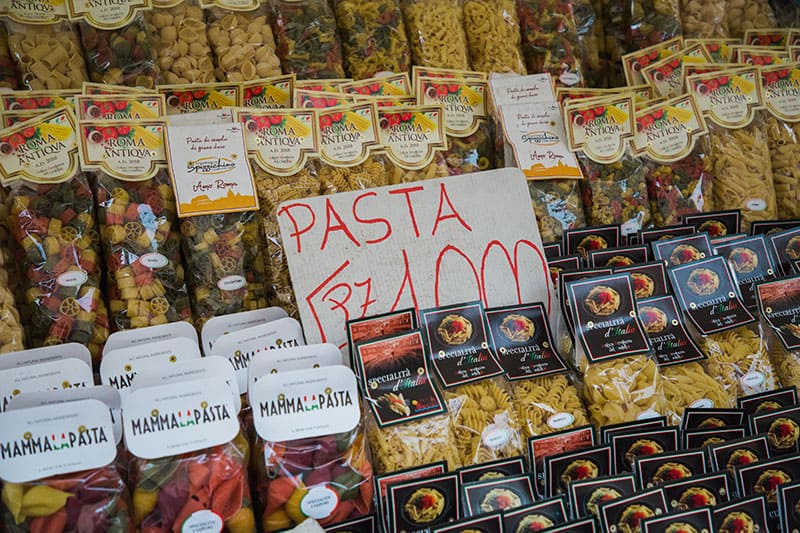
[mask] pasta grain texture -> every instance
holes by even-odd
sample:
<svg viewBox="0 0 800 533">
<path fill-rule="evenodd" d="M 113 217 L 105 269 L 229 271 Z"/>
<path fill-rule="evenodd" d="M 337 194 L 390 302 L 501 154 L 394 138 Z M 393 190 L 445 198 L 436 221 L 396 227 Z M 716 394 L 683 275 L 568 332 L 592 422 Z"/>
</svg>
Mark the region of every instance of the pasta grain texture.
<svg viewBox="0 0 800 533">
<path fill-rule="evenodd" d="M 587 226 L 579 180 L 555 179 L 553 180 L 528 180 L 528 186 L 541 237 L 543 242 L 561 241 L 564 230 Z"/>
<path fill-rule="evenodd" d="M 706 372 L 702 365 L 696 362 L 683 363 L 660 368 L 662 377 L 669 415 L 674 423 L 679 424 L 685 408 L 692 407 L 694 403 L 700 400 L 710 400 L 715 408 L 726 408 L 733 407 L 730 398 L 723 387 L 713 376 Z"/>
<path fill-rule="evenodd" d="M 480 72 L 489 72 L 526 74 L 521 48 L 520 26 L 514 0 L 463 0 L 464 24 L 472 67 Z"/>
<path fill-rule="evenodd" d="M 790 125 L 769 114 L 766 120 L 768 140 L 774 181 L 778 216 L 784 219 L 792 219 L 800 217 L 800 136 L 800 124 Z"/>
<path fill-rule="evenodd" d="M 82 52 L 80 39 L 76 30 L 71 24 L 64 22 L 52 25 L 39 26 L 6 21 L 9 51 L 16 65 L 22 87 L 31 90 L 47 90 L 78 89 L 82 88 L 82 83 L 89 80 Z"/>
<path fill-rule="evenodd" d="M 368 426 L 368 437 L 376 473 L 380 474 L 392 472 L 441 460 L 446 460 L 450 470 L 462 466 L 458 450 L 456 436 L 448 414 L 443 414 L 388 427 L 379 428 L 371 416 Z"/>
<path fill-rule="evenodd" d="M 588 416 L 580 398 L 578 389 L 570 382 L 566 375 L 547 376 L 512 382 L 511 387 L 511 392 L 518 418 L 523 429 L 523 435 L 525 439 L 588 424 Z M 554 416 L 566 413 L 572 417 L 572 422 L 567 425 L 555 425 L 552 421 Z"/>
<path fill-rule="evenodd" d="M 216 79 L 212 52 L 207 37 L 203 10 L 191 0 L 187 0 L 173 7 L 165 8 L 156 8 L 145 13 L 148 22 L 153 29 L 153 46 L 156 53 L 157 63 L 165 84 L 214 83 Z"/>
<path fill-rule="evenodd" d="M 215 73 L 217 81 L 240 82 L 281 75 L 280 62 L 276 53 L 276 47 L 272 29 L 268 20 L 266 7 L 260 6 L 257 10 L 246 12 L 230 11 L 216 7 L 207 10 L 207 36 L 215 58 Z"/>
<path fill-rule="evenodd" d="M 463 25 L 463 15 L 462 6 L 459 0 L 403 0 L 403 13 L 408 31 L 413 63 L 420 66 L 465 70 L 469 69 L 467 41 Z"/>
</svg>

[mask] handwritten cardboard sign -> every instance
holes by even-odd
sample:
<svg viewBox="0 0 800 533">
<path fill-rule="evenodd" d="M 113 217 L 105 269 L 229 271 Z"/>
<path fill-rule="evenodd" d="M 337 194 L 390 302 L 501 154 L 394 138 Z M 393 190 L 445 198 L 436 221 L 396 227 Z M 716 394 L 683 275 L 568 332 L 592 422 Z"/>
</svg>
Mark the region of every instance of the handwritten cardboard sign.
<svg viewBox="0 0 800 533">
<path fill-rule="evenodd" d="M 309 343 L 330 342 L 346 348 L 345 324 L 347 320 L 410 307 L 426 308 L 480 299 L 491 307 L 538 301 L 550 304 L 549 280 L 543 249 L 524 176 L 518 169 L 506 169 L 286 202 L 278 208 L 278 218 L 305 334 Z"/>
</svg>

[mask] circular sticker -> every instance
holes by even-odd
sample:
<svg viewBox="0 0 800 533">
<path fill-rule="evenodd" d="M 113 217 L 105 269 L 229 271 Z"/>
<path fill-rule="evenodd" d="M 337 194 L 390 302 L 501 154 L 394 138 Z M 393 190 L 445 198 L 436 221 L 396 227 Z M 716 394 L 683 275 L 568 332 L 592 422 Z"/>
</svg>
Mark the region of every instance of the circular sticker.
<svg viewBox="0 0 800 533">
<path fill-rule="evenodd" d="M 570 86 L 578 84 L 580 81 L 580 77 L 577 73 L 569 72 L 563 72 L 559 77 L 559 81 L 565 85 Z"/>
<path fill-rule="evenodd" d="M 701 398 L 693 402 L 688 406 L 691 408 L 713 408 L 714 404 L 713 400 L 705 398 Z"/>
<path fill-rule="evenodd" d="M 184 521 L 181 527 L 181 533 L 218 533 L 222 531 L 223 527 L 223 521 L 220 515 L 209 510 L 202 510 L 193 513 Z"/>
<path fill-rule="evenodd" d="M 218 281 L 217 285 L 220 290 L 227 291 L 232 291 L 239 290 L 245 287 L 247 282 L 243 276 L 235 275 L 231 275 L 223 278 Z"/>
<path fill-rule="evenodd" d="M 641 420 L 660 417 L 661 415 L 657 412 L 654 410 L 650 409 L 645 411 L 644 411 L 637 416 L 637 420 Z"/>
<path fill-rule="evenodd" d="M 767 206 L 767 202 L 763 199 L 750 199 L 745 202 L 745 206 L 748 210 L 757 211 L 761 211 L 765 210 Z"/>
<path fill-rule="evenodd" d="M 751 388 L 757 387 L 762 384 L 765 380 L 764 374 L 760 372 L 754 371 L 746 374 L 741 378 L 741 382 L 743 386 Z"/>
<path fill-rule="evenodd" d="M 490 448 L 498 448 L 503 446 L 510 440 L 511 436 L 509 429 L 496 429 L 484 434 L 483 441 L 486 446 Z"/>
<path fill-rule="evenodd" d="M 303 498 L 300 503 L 300 510 L 307 516 L 317 520 L 326 518 L 331 515 L 336 508 L 339 502 L 338 496 L 336 492 L 324 485 L 318 485 L 310 488 L 308 492 Z"/>
<path fill-rule="evenodd" d="M 168 259 L 163 255 L 159 253 L 148 253 L 140 256 L 139 261 L 143 266 L 153 269 L 159 269 L 165 267 L 168 263 Z"/>
<path fill-rule="evenodd" d="M 84 284 L 88 280 L 88 276 L 86 272 L 82 270 L 78 270 L 74 271 L 68 271 L 58 276 L 57 281 L 58 284 L 64 287 L 78 287 Z"/>
<path fill-rule="evenodd" d="M 570 425 L 574 422 L 575 418 L 571 413 L 564 412 L 560 412 L 556 414 L 549 417 L 546 422 L 548 426 L 554 429 L 559 429 L 564 428 Z"/>
</svg>

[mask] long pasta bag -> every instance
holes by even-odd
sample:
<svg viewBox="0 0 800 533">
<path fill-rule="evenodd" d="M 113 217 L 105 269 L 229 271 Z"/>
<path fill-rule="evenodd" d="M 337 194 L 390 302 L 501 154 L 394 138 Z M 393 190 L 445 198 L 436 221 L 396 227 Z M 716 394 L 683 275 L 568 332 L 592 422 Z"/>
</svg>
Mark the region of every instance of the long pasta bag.
<svg viewBox="0 0 800 533">
<path fill-rule="evenodd" d="M 122 533 L 134 532 L 127 490 L 124 482 L 114 463 L 117 452 L 111 413 L 107 405 L 95 399 L 85 399 L 77 401 L 38 406 L 0 413 L 0 437 L 4 444 L 0 466 L 0 476 L 4 483 L 2 491 L 2 524 L 9 533 L 106 531 Z"/>
</svg>

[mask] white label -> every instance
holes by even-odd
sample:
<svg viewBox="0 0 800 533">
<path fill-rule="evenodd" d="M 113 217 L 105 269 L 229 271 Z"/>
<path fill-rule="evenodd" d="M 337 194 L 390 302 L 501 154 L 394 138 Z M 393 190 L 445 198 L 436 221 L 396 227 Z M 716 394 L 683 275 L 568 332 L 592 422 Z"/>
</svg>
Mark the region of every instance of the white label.
<svg viewBox="0 0 800 533">
<path fill-rule="evenodd" d="M 334 345 L 326 343 L 309 345 L 270 351 L 259 354 L 251 359 L 248 368 L 248 388 L 264 375 L 282 372 L 309 369 L 343 364 L 342 352 Z"/>
<path fill-rule="evenodd" d="M 762 199 L 750 199 L 745 202 L 745 206 L 748 210 L 755 211 L 762 211 L 766 209 L 767 205 L 766 200 Z"/>
<path fill-rule="evenodd" d="M 486 446 L 492 449 L 496 449 L 505 445 L 511 439 L 511 433 L 509 429 L 502 428 L 489 431 L 483 437 L 483 441 Z"/>
<path fill-rule="evenodd" d="M 247 281 L 245 277 L 238 275 L 230 275 L 220 279 L 217 283 L 218 288 L 223 291 L 234 291 L 239 290 L 245 287 L 247 283 Z"/>
<path fill-rule="evenodd" d="M 222 531 L 223 527 L 223 521 L 220 515 L 210 510 L 203 510 L 192 513 L 184 522 L 181 527 L 181 533 L 218 533 Z"/>
<path fill-rule="evenodd" d="M 764 383 L 766 378 L 763 373 L 756 371 L 745 374 L 741 379 L 741 382 L 744 387 L 750 388 L 754 388 L 758 387 Z"/>
<path fill-rule="evenodd" d="M 572 86 L 577 84 L 581 81 L 580 77 L 577 73 L 569 72 L 564 72 L 559 76 L 559 80 L 566 86 Z"/>
<path fill-rule="evenodd" d="M 139 262 L 144 266 L 153 269 L 159 269 L 165 267 L 169 262 L 168 258 L 163 255 L 159 253 L 148 253 L 139 257 Z"/>
<path fill-rule="evenodd" d="M 546 73 L 523 76 L 492 76 L 489 81 L 492 98 L 495 107 L 515 104 L 554 103 L 556 99 L 551 76 Z"/>
<path fill-rule="evenodd" d="M 109 464 L 114 460 L 116 454 L 111 417 L 108 407 L 98 400 L 87 399 L 74 402 L 35 407 L 7 412 L 0 415 L 0 478 L 9 483 L 24 483 L 43 478 L 69 473 L 100 468 Z"/>
<path fill-rule="evenodd" d="M 77 359 L 85 363 L 87 366 L 91 367 L 92 363 L 91 355 L 87 347 L 77 343 L 68 343 L 66 344 L 36 348 L 3 354 L 0 358 L 0 370 L 8 369 L 60 360 L 71 359 Z"/>
<path fill-rule="evenodd" d="M 653 410 L 646 410 L 641 413 L 637 416 L 637 420 L 642 420 L 652 418 L 656 418 L 661 416 L 657 411 Z"/>
<path fill-rule="evenodd" d="M 713 400 L 705 398 L 696 400 L 689 405 L 690 408 L 713 408 L 714 404 Z"/>
<path fill-rule="evenodd" d="M 300 503 L 300 510 L 308 517 L 318 520 L 326 518 L 335 510 L 339 503 L 339 499 L 336 492 L 324 485 L 318 485 L 310 488 L 308 492 L 302 499 Z"/>
<path fill-rule="evenodd" d="M 181 321 L 166 324 L 134 329 L 119 331 L 110 335 L 104 347 L 104 354 L 107 354 L 116 349 L 178 338 L 187 338 L 197 345 L 198 339 L 195 328 L 189 322 Z"/>
<path fill-rule="evenodd" d="M 216 341 L 221 337 L 230 333 L 265 323 L 288 317 L 286 311 L 279 307 L 268 308 L 225 315 L 212 318 L 204 324 L 201 333 L 203 351 L 208 353 Z"/>
<path fill-rule="evenodd" d="M 234 118 L 232 110 L 228 108 L 175 115 L 169 115 L 168 122 L 170 127 L 181 126 L 203 126 L 213 124 L 228 124 L 232 123 Z"/>
<path fill-rule="evenodd" d="M 123 420 L 125 445 L 137 458 L 150 459 L 173 456 L 219 445 L 231 441 L 239 431 L 239 424 L 230 389 L 223 379 L 202 379 L 133 390 L 123 401 Z"/>
<path fill-rule="evenodd" d="M 0 412 L 4 411 L 11 398 L 25 392 L 31 392 L 94 386 L 92 368 L 79 359 L 64 359 L 0 371 L 0 398 L 2 402 L 0 406 Z"/>
<path fill-rule="evenodd" d="M 88 276 L 86 272 L 82 270 L 77 270 L 75 271 L 69 271 L 62 274 L 57 277 L 57 283 L 62 286 L 67 287 L 79 287 L 88 281 Z"/>
<path fill-rule="evenodd" d="M 359 399 L 355 375 L 345 365 L 265 375 L 254 384 L 249 395 L 256 431 L 262 439 L 272 442 L 278 442 L 330 435 L 350 431 L 358 425 L 360 418 Z"/>
<path fill-rule="evenodd" d="M 549 417 L 547 421 L 548 426 L 554 429 L 559 429 L 564 428 L 570 425 L 574 422 L 575 418 L 571 413 L 564 412 L 560 412 L 556 414 Z"/>
<path fill-rule="evenodd" d="M 278 320 L 232 333 L 221 338 L 214 344 L 210 355 L 216 355 L 226 358 L 233 367 L 236 372 L 239 390 L 244 392 L 247 388 L 247 372 L 251 359 L 259 353 L 305 345 L 302 329 L 299 323 L 291 318 L 283 318 Z"/>
</svg>

